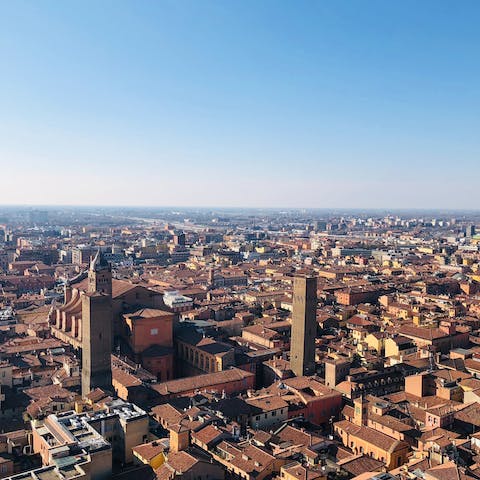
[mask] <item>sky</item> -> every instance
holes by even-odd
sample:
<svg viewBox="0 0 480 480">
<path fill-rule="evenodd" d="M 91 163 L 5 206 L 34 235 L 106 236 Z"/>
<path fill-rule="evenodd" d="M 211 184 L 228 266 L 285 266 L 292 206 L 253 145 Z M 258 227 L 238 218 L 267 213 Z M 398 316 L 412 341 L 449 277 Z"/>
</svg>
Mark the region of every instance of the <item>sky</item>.
<svg viewBox="0 0 480 480">
<path fill-rule="evenodd" d="M 478 208 L 480 169 L 480 5 L 477 0 L 448 1 L 440 0 L 331 0 L 133 0 L 5 1 L 0 1 L 0 204 L 73 205 L 197 206 L 354 208 Z"/>
</svg>

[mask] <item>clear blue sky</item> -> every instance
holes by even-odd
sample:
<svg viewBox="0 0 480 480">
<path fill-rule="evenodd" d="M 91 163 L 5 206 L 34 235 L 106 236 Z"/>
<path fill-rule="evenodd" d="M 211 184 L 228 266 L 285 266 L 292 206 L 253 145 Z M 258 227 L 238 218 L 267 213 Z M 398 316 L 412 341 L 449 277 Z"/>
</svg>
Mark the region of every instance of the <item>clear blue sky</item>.
<svg viewBox="0 0 480 480">
<path fill-rule="evenodd" d="M 479 208 L 480 142 L 480 2 L 464 0 L 338 1 L 220 0 L 44 1 L 0 1 L 0 204 L 82 204 L 312 207 L 447 208 Z"/>
</svg>

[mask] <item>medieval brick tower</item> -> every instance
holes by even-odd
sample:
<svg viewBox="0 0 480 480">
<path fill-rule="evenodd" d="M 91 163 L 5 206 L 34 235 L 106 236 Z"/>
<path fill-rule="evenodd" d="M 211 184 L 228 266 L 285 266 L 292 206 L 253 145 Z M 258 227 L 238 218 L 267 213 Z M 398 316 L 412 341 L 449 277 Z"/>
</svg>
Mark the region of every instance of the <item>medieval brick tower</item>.
<svg viewBox="0 0 480 480">
<path fill-rule="evenodd" d="M 293 302 L 293 312 L 291 338 L 290 361 L 291 370 L 298 376 L 311 375 L 315 374 L 315 340 L 317 329 L 316 317 L 317 297 L 317 278 L 312 276 L 299 276 L 294 277 Z"/>
<path fill-rule="evenodd" d="M 111 296 L 112 292 L 112 274 L 110 265 L 99 250 L 91 262 L 88 274 L 88 287 L 87 292 L 92 293 L 97 292 L 106 294 Z"/>
<path fill-rule="evenodd" d="M 102 254 L 99 251 L 90 264 L 88 275 L 88 288 L 82 297 L 82 396 L 86 395 L 92 390 L 98 387 L 108 391 L 112 391 L 111 353 L 112 349 L 112 323 L 113 319 L 112 306 L 112 278 L 111 267 Z"/>
</svg>

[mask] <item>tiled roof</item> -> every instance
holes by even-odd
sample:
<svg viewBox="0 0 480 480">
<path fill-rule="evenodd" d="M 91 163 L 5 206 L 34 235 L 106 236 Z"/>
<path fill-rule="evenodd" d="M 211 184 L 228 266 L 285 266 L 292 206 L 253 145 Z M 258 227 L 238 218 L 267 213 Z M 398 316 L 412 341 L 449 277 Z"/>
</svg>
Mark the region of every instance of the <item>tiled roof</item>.
<svg viewBox="0 0 480 480">
<path fill-rule="evenodd" d="M 338 428 L 352 436 L 356 437 L 371 444 L 376 447 L 390 453 L 401 448 L 408 445 L 406 442 L 400 441 L 386 435 L 371 428 L 363 426 L 358 426 L 347 420 L 343 420 L 335 423 L 335 428 Z"/>
<path fill-rule="evenodd" d="M 155 441 L 135 446 L 132 450 L 135 453 L 143 459 L 144 459 L 148 462 L 167 449 L 167 445 L 159 441 Z"/>
<path fill-rule="evenodd" d="M 151 388 L 155 390 L 162 395 L 175 394 L 185 392 L 189 392 L 196 389 L 209 388 L 231 382 L 240 381 L 254 376 L 254 374 L 235 368 L 224 371 L 200 375 L 193 377 L 179 379 L 151 385 Z"/>
<path fill-rule="evenodd" d="M 385 467 L 384 463 L 371 457 L 362 455 L 351 458 L 348 458 L 342 461 L 338 462 L 339 467 L 340 466 L 350 474 L 356 476 L 366 472 L 380 472 Z"/>
<path fill-rule="evenodd" d="M 214 425 L 208 425 L 203 428 L 195 432 L 191 432 L 192 439 L 195 439 L 204 444 L 207 445 L 216 440 L 216 439 L 220 439 L 223 434 L 223 432 Z"/>
</svg>

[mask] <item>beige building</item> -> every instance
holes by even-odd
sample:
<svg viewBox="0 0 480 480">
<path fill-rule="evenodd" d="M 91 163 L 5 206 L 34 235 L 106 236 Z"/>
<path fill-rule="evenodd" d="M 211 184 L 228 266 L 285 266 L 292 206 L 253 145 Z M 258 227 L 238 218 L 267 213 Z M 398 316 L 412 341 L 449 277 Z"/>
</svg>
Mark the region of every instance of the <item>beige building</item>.
<svg viewBox="0 0 480 480">
<path fill-rule="evenodd" d="M 406 462 L 410 449 L 409 444 L 403 440 L 403 433 L 397 430 L 392 424 L 393 418 L 388 421 L 382 421 L 385 414 L 388 409 L 388 404 L 370 396 L 374 400 L 372 404 L 361 396 L 354 401 L 353 414 L 349 419 L 334 423 L 334 431 L 341 439 L 344 446 L 348 448 L 356 455 L 367 455 L 385 464 L 388 470 L 399 467 Z"/>
<path fill-rule="evenodd" d="M 250 326 L 242 328 L 242 339 L 250 343 L 263 346 L 267 348 L 277 348 L 283 346 L 283 341 L 281 335 L 276 331 L 259 324 Z"/>
<path fill-rule="evenodd" d="M 182 363 L 178 367 L 184 375 L 191 376 L 206 373 L 212 373 L 226 370 L 235 364 L 235 358 L 234 349 L 228 344 L 220 342 L 208 337 L 191 338 L 186 335 L 179 334 L 176 339 L 177 359 Z"/>
<path fill-rule="evenodd" d="M 268 431 L 274 427 L 279 425 L 288 419 L 288 403 L 280 397 L 276 396 L 270 396 L 268 397 L 247 399 L 246 401 L 254 410 L 251 416 L 250 423 L 253 428 Z"/>
<path fill-rule="evenodd" d="M 33 451 L 39 454 L 45 467 L 49 467 L 55 472 L 57 477 L 62 479 L 62 471 L 67 463 L 71 478 L 98 480 L 111 478 L 112 468 L 112 449 L 110 444 L 91 426 L 74 412 L 70 411 L 57 415 L 51 414 L 42 422 L 33 422 L 32 429 Z M 64 477 L 69 478 L 65 472 Z"/>
<path fill-rule="evenodd" d="M 363 425 L 357 425 L 347 420 L 335 423 L 334 428 L 336 434 L 341 438 L 343 445 L 353 451 L 355 455 L 367 455 L 384 463 L 388 470 L 399 467 L 407 461 L 409 450 L 409 445 L 404 441 L 396 439 Z"/>
<path fill-rule="evenodd" d="M 128 464 L 132 462 L 134 458 L 133 453 L 133 448 L 138 445 L 145 443 L 148 439 L 148 417 L 147 413 L 132 403 L 123 402 L 125 401 L 118 399 L 102 405 L 104 408 L 87 414 L 89 424 L 99 432 L 112 444 L 114 460 L 124 464 Z"/>
<path fill-rule="evenodd" d="M 148 414 L 134 405 L 120 400 L 114 400 L 102 405 L 97 405 L 101 408 L 94 411 L 79 414 L 73 411 L 68 411 L 57 415 L 51 414 L 45 420 L 32 422 L 33 451 L 41 456 L 44 467 L 52 467 L 57 473 L 58 478 L 63 478 L 59 472 L 68 465 L 71 470 L 71 475 L 64 478 L 78 478 L 91 480 L 112 478 L 112 462 L 118 465 L 130 464 L 134 461 L 133 448 L 138 445 L 145 443 L 148 439 Z"/>
<path fill-rule="evenodd" d="M 415 343 L 412 339 L 405 337 L 399 334 L 398 336 L 387 338 L 384 343 L 385 347 L 385 357 L 397 357 L 411 354 L 417 352 L 417 347 Z"/>
<path fill-rule="evenodd" d="M 369 349 L 374 350 L 380 355 L 383 353 L 385 346 L 385 340 L 386 334 L 383 332 L 373 332 L 366 335 L 364 341 L 368 344 Z"/>
</svg>

